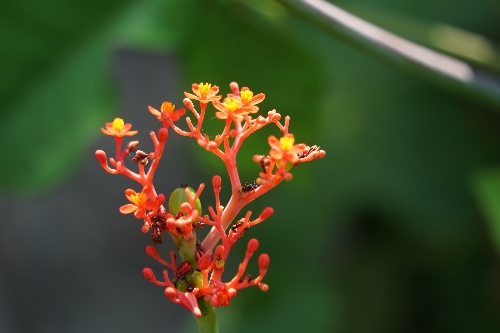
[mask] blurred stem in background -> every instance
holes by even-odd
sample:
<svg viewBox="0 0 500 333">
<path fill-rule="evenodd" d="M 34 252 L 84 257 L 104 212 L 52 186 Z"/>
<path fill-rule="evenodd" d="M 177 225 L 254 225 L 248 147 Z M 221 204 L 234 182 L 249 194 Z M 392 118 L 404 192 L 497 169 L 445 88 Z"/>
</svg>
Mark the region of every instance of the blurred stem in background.
<svg viewBox="0 0 500 333">
<path fill-rule="evenodd" d="M 282 4 L 329 33 L 344 40 L 358 48 L 397 67 L 422 78 L 433 84 L 440 86 L 457 95 L 463 96 L 500 111 L 500 79 L 493 73 L 475 68 L 466 62 L 427 48 L 400 37 L 360 18 L 324 0 L 277 0 Z M 461 36 L 454 34 L 455 38 Z"/>
</svg>

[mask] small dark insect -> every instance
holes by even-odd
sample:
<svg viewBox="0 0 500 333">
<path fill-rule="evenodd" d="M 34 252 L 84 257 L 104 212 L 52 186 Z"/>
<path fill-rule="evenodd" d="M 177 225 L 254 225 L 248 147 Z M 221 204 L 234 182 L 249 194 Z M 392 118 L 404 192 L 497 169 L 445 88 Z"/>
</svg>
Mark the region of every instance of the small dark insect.
<svg viewBox="0 0 500 333">
<path fill-rule="evenodd" d="M 162 230 L 166 227 L 166 223 L 165 216 L 161 214 L 157 214 L 151 218 L 152 223 L 151 226 L 151 238 L 154 244 L 162 244 L 162 239 L 163 237 Z"/>
<path fill-rule="evenodd" d="M 237 232 L 237 230 L 245 223 L 242 221 L 238 221 L 238 222 L 234 224 L 231 228 L 231 231 L 236 232 Z"/>
<path fill-rule="evenodd" d="M 189 185 L 186 183 L 182 183 L 184 184 L 181 184 L 182 189 L 183 188 L 187 188 Z"/>
<path fill-rule="evenodd" d="M 300 159 L 304 158 L 310 155 L 312 152 L 320 150 L 320 146 L 313 145 L 307 152 L 304 152 L 296 155 L 300 158 L 298 159 Z"/>
<path fill-rule="evenodd" d="M 192 267 L 190 263 L 186 261 L 187 262 L 183 262 L 178 265 L 175 273 L 175 277 L 173 281 L 171 282 L 174 284 L 178 281 L 176 280 L 182 279 L 186 274 L 190 274 L 193 273 Z"/>
<path fill-rule="evenodd" d="M 230 230 L 234 232 L 232 233 L 236 233 L 240 227 L 241 228 L 244 224 L 244 221 L 242 220 L 240 220 L 231 227 Z M 244 232 L 248 230 L 250 227 L 248 226 L 242 231 L 239 237 L 243 236 Z"/>
<path fill-rule="evenodd" d="M 240 283 L 241 283 L 246 280 L 248 282 L 250 282 L 252 280 L 252 276 L 250 274 L 246 274 L 242 276 L 238 281 Z"/>
<path fill-rule="evenodd" d="M 258 188 L 259 186 L 259 184 L 258 186 L 254 180 L 252 183 L 245 182 L 245 184 L 239 188 L 239 192 L 242 194 L 244 194 L 252 191 Z"/>
</svg>

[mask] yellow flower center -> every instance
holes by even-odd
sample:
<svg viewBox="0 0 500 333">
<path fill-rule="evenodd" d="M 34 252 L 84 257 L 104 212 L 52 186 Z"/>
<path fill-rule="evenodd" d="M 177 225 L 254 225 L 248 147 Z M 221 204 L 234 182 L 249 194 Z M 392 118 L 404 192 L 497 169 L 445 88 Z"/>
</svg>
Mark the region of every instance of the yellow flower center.
<svg viewBox="0 0 500 333">
<path fill-rule="evenodd" d="M 124 120 L 120 118 L 115 118 L 113 122 L 113 129 L 118 132 L 121 132 L 124 126 Z"/>
<path fill-rule="evenodd" d="M 239 106 L 239 102 L 237 99 L 233 98 L 226 98 L 225 100 L 225 104 L 226 110 L 230 113 L 234 112 Z"/>
<path fill-rule="evenodd" d="M 247 89 L 240 91 L 240 96 L 242 101 L 245 105 L 250 103 L 253 97 L 253 92 L 248 89 Z"/>
<path fill-rule="evenodd" d="M 211 84 L 207 83 L 203 84 L 204 83 L 200 83 L 198 87 L 199 90 L 202 97 L 205 98 L 206 98 L 207 94 L 209 93 L 211 88 Z"/>
<path fill-rule="evenodd" d="M 162 113 L 163 112 L 168 112 L 166 113 L 170 114 L 174 111 L 175 107 L 176 106 L 169 102 L 163 102 L 161 106 Z"/>
<path fill-rule="evenodd" d="M 286 151 L 290 150 L 293 147 L 294 143 L 294 137 L 289 136 L 285 136 L 285 137 L 280 138 L 280 145 L 283 150 Z"/>
<path fill-rule="evenodd" d="M 147 199 L 147 197 L 145 194 L 141 193 L 137 193 L 135 194 L 131 194 L 129 197 L 130 201 L 134 203 L 137 206 L 143 206 L 145 203 Z"/>
</svg>

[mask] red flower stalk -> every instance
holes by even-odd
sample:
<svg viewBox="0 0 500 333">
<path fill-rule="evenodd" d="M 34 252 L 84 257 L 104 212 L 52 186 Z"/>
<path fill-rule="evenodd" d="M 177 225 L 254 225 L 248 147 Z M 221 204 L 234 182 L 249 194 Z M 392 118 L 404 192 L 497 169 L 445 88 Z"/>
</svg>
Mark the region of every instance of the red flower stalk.
<svg viewBox="0 0 500 333">
<path fill-rule="evenodd" d="M 235 81 L 230 84 L 230 91 L 221 103 L 218 86 L 207 83 L 192 84 L 192 93 L 184 92 L 183 105 L 193 114 L 195 123 L 186 116 L 187 131 L 174 124 L 186 113 L 184 108 L 176 109 L 171 102 L 163 102 L 159 111 L 150 106 L 149 110 L 163 125 L 157 132 L 149 133 L 155 149 L 151 152 L 139 150 L 139 141 L 128 142 L 125 149 L 121 148 L 123 137 L 134 135 L 138 131 L 130 131 L 132 125 L 124 123 L 122 119 L 117 118 L 101 129 L 104 134 L 114 136 L 116 145 L 116 158 L 108 158 L 103 150 L 96 151 L 95 156 L 102 168 L 110 174 L 121 174 L 137 182 L 143 187 L 139 194 L 130 188 L 125 191 L 126 197 L 131 202 L 120 207 L 120 212 L 124 214 L 134 213 L 135 217 L 143 220 L 142 232 L 151 232 L 151 241 L 156 244 L 162 243 L 164 233 L 170 234 L 182 260 L 178 265 L 174 251 L 170 250 L 170 261 L 162 259 L 153 246 L 146 246 L 147 254 L 168 268 L 163 271 L 163 281 L 157 280 L 151 268 L 144 268 L 143 275 L 152 283 L 163 287 L 167 298 L 191 311 L 195 317 L 203 317 L 207 308 L 213 307 L 228 306 L 239 290 L 251 286 L 257 286 L 264 292 L 270 288 L 262 281 L 267 272 L 270 261 L 268 254 L 261 254 L 258 259 L 259 275 L 254 278 L 245 272 L 251 258 L 260 245 L 255 237 L 249 240 L 244 260 L 239 265 L 236 275 L 227 282 L 223 282 L 224 269 L 233 245 L 252 227 L 271 217 L 275 213 L 272 207 L 265 208 L 257 218 L 251 218 L 253 212 L 249 211 L 241 219 L 235 218 L 246 205 L 278 185 L 283 179 L 292 180 L 291 169 L 302 163 L 326 156 L 325 152 L 315 145 L 295 144 L 294 136 L 289 131 L 290 117 L 286 116 L 282 123 L 282 116 L 274 110 L 268 111 L 266 115 L 257 115 L 260 109 L 257 105 L 264 101 L 265 95 L 261 93 L 255 95 L 247 86 L 240 89 Z M 203 214 L 200 197 L 204 187 L 203 182 L 196 191 L 186 185 L 173 191 L 166 206 L 164 194 L 157 194 L 153 181 L 167 141 L 169 127 L 180 135 L 193 138 L 202 147 L 218 156 L 227 168 L 230 184 L 231 197 L 225 205 L 221 203 L 222 178 L 217 175 L 212 178 L 215 206 L 208 206 L 208 214 Z M 253 180 L 241 182 L 236 160 L 240 147 L 249 136 L 268 124 L 274 124 L 281 133 L 278 137 L 270 136 L 268 142 L 270 149 L 268 155 L 254 155 L 253 160 L 258 164 L 260 171 Z M 209 103 L 215 110 L 215 117 L 223 122 L 220 132 L 212 137 L 203 133 L 202 127 Z M 206 225 L 212 228 L 202 242 L 196 241 L 196 229 Z M 137 172 L 132 171 L 125 165 L 127 157 L 137 164 Z M 192 101 L 197 101 L 200 107 L 198 111 Z M 173 272 L 173 279 L 169 278 L 168 269 Z"/>
</svg>

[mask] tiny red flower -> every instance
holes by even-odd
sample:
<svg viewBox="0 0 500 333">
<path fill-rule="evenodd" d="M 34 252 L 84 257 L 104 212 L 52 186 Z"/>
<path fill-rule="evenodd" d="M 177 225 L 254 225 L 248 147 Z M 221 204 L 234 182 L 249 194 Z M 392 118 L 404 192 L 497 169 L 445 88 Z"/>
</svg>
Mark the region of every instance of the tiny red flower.
<svg viewBox="0 0 500 333">
<path fill-rule="evenodd" d="M 291 134 L 287 134 L 278 140 L 275 136 L 270 136 L 268 139 L 269 145 L 271 146 L 270 157 L 276 161 L 280 160 L 283 161 L 288 161 L 295 164 L 299 159 L 298 154 L 304 151 L 306 144 L 300 144 L 294 145 L 294 136 Z"/>
<path fill-rule="evenodd" d="M 186 109 L 182 108 L 175 110 L 175 105 L 169 102 L 163 102 L 161 106 L 161 112 L 150 106 L 148 108 L 150 112 L 151 113 L 155 116 L 156 116 L 159 121 L 165 121 L 169 119 L 173 121 L 175 121 L 179 120 L 181 116 L 185 114 L 185 110 Z"/>
<path fill-rule="evenodd" d="M 216 116 L 219 119 L 233 119 L 240 122 L 244 120 L 243 116 L 250 113 L 252 107 L 247 107 L 242 104 L 241 100 L 233 95 L 231 95 L 225 98 L 224 103 L 220 103 L 219 101 L 214 101 L 213 106 L 217 109 Z"/>
<path fill-rule="evenodd" d="M 146 214 L 146 210 L 150 210 L 155 209 L 158 205 L 158 201 L 148 201 L 147 188 L 148 187 L 144 187 L 142 191 L 138 193 L 131 189 L 127 189 L 125 192 L 126 198 L 132 203 L 121 206 L 119 210 L 123 214 L 127 214 L 134 213 L 136 218 L 143 218 Z"/>
<path fill-rule="evenodd" d="M 124 123 L 123 119 L 119 118 L 115 118 L 113 122 L 107 122 L 105 126 L 107 128 L 101 128 L 101 130 L 103 134 L 117 137 L 130 136 L 136 135 L 138 131 L 129 131 L 133 125 L 129 123 Z"/>
<path fill-rule="evenodd" d="M 207 104 L 211 101 L 218 101 L 221 97 L 220 95 L 216 95 L 219 90 L 218 86 L 214 85 L 214 86 L 208 83 L 202 84 L 204 83 L 196 84 L 196 83 L 192 85 L 192 89 L 195 95 L 185 92 L 185 96 L 193 100 L 198 100 L 202 103 Z"/>
</svg>

